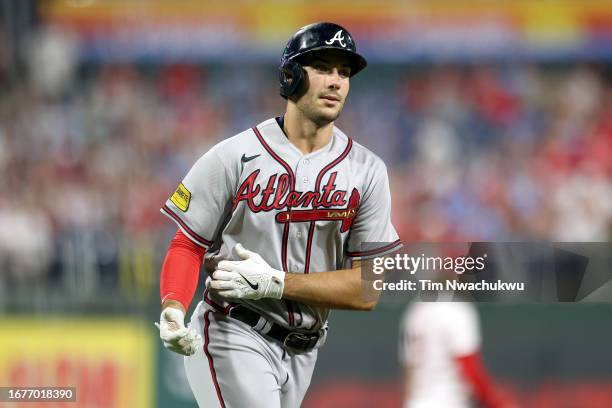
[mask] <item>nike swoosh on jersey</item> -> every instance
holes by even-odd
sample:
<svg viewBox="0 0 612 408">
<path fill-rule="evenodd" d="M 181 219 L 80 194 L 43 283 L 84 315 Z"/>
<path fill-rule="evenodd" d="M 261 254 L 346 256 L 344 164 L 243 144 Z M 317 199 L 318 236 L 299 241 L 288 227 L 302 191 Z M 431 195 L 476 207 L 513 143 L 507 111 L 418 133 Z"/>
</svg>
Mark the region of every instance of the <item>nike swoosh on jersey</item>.
<svg viewBox="0 0 612 408">
<path fill-rule="evenodd" d="M 241 162 L 244 163 L 248 162 L 260 156 L 262 154 L 258 154 L 253 156 L 248 156 L 248 157 L 243 154 L 241 158 Z"/>
<path fill-rule="evenodd" d="M 259 286 L 258 282 L 257 284 L 253 285 L 244 275 L 240 274 L 240 275 L 247 283 L 253 290 L 257 290 Z"/>
</svg>

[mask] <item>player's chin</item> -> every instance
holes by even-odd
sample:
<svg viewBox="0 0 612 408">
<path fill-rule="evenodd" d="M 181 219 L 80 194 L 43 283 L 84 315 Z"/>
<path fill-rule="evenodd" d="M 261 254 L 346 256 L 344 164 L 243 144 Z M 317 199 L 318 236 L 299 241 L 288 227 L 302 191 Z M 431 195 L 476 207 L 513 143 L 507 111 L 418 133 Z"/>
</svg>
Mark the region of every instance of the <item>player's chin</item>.
<svg viewBox="0 0 612 408">
<path fill-rule="evenodd" d="M 330 123 L 335 121 L 338 117 L 340 113 L 334 113 L 334 114 L 326 112 L 318 112 L 318 114 L 313 117 L 313 121 L 319 125 L 320 126 L 324 126 Z"/>
<path fill-rule="evenodd" d="M 339 116 L 342 110 L 343 104 L 340 103 L 335 106 L 331 107 L 327 106 L 320 107 L 317 112 L 321 122 L 327 122 L 327 123 L 335 121 Z"/>
</svg>

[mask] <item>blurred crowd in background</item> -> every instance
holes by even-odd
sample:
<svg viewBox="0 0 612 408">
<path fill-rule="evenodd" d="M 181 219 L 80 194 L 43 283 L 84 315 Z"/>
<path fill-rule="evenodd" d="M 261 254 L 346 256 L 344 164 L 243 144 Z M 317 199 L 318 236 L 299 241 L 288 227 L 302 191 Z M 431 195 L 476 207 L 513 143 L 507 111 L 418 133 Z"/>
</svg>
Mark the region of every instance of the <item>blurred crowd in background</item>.
<svg viewBox="0 0 612 408">
<path fill-rule="evenodd" d="M 86 297 L 102 288 L 124 287 L 128 293 L 154 294 L 159 267 L 174 226 L 158 210 L 196 159 L 214 144 L 283 111 L 285 102 L 277 93 L 276 66 L 267 63 L 235 64 L 80 64 L 71 56 L 70 41 L 52 32 L 41 34 L 31 45 L 19 74 L 9 72 L 6 54 L 0 77 L 0 263 L 8 281 L 44 281 L 71 286 L 76 293 Z M 403 242 L 548 240 L 559 241 L 607 241 L 612 236 L 612 68 L 601 64 L 541 64 L 516 62 L 509 64 L 374 64 L 350 81 L 352 90 L 337 126 L 376 153 L 387 163 L 393 198 L 393 221 Z"/>
<path fill-rule="evenodd" d="M 446 241 L 510 241 L 535 239 L 555 241 L 608 241 L 612 231 L 612 71 L 605 67 L 574 64 L 567 66 L 543 66 L 520 64 L 514 66 L 427 68 L 415 75 L 408 74 L 399 79 L 393 103 L 398 105 L 398 126 L 392 130 L 399 143 L 409 145 L 407 154 L 388 157 L 394 183 L 396 223 L 404 240 Z"/>
</svg>

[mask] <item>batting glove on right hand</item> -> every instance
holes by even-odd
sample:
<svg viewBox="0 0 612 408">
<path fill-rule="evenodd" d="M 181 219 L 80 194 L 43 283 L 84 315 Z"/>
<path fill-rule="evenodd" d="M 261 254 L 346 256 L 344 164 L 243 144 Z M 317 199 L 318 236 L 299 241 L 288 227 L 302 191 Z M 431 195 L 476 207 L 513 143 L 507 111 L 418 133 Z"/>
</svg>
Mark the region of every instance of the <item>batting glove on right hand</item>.
<svg viewBox="0 0 612 408">
<path fill-rule="evenodd" d="M 202 340 L 201 335 L 197 333 L 194 329 L 189 329 L 184 326 L 184 313 L 179 309 L 172 307 L 167 307 L 161 311 L 160 322 L 155 324 L 160 331 L 160 337 L 165 347 L 174 352 L 187 356 L 193 355 L 202 344 Z"/>
</svg>

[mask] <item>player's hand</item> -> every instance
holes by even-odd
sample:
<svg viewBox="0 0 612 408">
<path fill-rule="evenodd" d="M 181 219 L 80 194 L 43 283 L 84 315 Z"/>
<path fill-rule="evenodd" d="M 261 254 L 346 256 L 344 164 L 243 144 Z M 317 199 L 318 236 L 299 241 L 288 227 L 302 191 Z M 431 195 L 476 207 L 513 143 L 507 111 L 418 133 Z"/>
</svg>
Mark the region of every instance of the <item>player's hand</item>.
<svg viewBox="0 0 612 408">
<path fill-rule="evenodd" d="M 235 248 L 237 254 L 243 260 L 239 261 L 221 261 L 212 275 L 212 279 L 209 286 L 216 291 L 220 295 L 227 298 L 252 299 L 271 298 L 280 299 L 283 293 L 285 272 L 273 269 L 260 255 L 244 248 L 241 244 L 237 244 Z"/>
<path fill-rule="evenodd" d="M 160 331 L 160 337 L 165 347 L 174 352 L 187 356 L 193 355 L 202 344 L 202 340 L 201 335 L 196 333 L 194 329 L 189 329 L 184 326 L 184 313 L 179 309 L 172 307 L 167 307 L 162 310 L 159 323 L 154 323 Z"/>
</svg>

